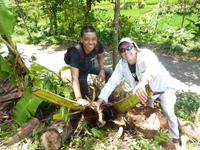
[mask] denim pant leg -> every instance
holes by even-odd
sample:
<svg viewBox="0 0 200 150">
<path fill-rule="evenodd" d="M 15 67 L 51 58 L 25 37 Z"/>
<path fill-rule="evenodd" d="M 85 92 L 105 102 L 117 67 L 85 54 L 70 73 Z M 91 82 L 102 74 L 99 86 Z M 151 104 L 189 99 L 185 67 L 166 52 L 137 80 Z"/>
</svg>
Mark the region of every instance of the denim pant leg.
<svg viewBox="0 0 200 150">
<path fill-rule="evenodd" d="M 168 87 L 163 94 L 161 94 L 159 98 L 161 103 L 161 107 L 162 106 L 165 117 L 167 117 L 168 123 L 168 130 L 169 134 L 170 134 L 172 135 L 168 137 L 172 140 L 173 139 L 179 139 L 179 138 L 178 121 L 174 111 L 174 106 L 176 102 L 176 98 L 175 91 L 173 88 L 170 88 Z"/>
<path fill-rule="evenodd" d="M 87 79 L 88 73 L 84 75 L 80 77 L 79 76 L 79 81 L 81 93 L 83 99 L 86 99 L 86 96 L 88 96 L 88 88 Z"/>
<path fill-rule="evenodd" d="M 97 75 L 99 75 L 100 69 L 99 64 L 97 62 L 93 62 L 92 65 L 92 67 L 89 73 Z M 111 76 L 113 72 L 113 70 L 111 68 L 104 66 L 105 74 L 105 83 L 108 81 Z"/>
</svg>

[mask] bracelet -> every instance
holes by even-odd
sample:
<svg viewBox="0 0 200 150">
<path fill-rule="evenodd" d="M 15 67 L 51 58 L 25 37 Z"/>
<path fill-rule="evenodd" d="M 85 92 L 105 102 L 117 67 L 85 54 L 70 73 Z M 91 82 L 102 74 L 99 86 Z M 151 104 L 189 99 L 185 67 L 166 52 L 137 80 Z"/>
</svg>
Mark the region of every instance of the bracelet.
<svg viewBox="0 0 200 150">
<path fill-rule="evenodd" d="M 102 67 L 100 70 L 106 70 L 104 68 L 102 69 Z"/>
</svg>

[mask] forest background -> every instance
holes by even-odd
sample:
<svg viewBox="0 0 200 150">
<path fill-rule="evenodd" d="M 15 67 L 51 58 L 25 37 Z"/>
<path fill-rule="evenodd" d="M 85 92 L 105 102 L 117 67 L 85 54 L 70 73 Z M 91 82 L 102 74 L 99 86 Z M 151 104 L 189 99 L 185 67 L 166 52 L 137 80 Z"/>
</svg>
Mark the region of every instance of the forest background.
<svg viewBox="0 0 200 150">
<path fill-rule="evenodd" d="M 113 51 L 113 69 L 117 62 L 117 56 L 118 54 L 116 48 L 118 41 L 123 37 L 127 36 L 132 38 L 137 42 L 140 47 L 147 47 L 152 49 L 157 52 L 178 57 L 182 57 L 195 60 L 199 59 L 200 55 L 199 37 L 200 35 L 200 20 L 199 16 L 200 6 L 198 0 L 144 0 L 115 1 L 75 0 L 66 1 L 62 0 L 53 0 L 17 1 L 10 0 L 15 20 L 15 25 L 13 29 L 13 34 L 10 35 L 13 43 L 50 44 L 55 44 L 74 45 L 79 40 L 81 27 L 88 25 L 92 25 L 96 29 L 98 38 L 109 51 Z M 200 98 L 197 94 L 188 92 L 186 95 L 182 94 L 179 95 L 179 103 L 176 104 L 177 115 L 191 121 L 194 121 L 194 117 L 200 104 L 199 102 Z M 50 83 L 51 84 L 55 84 L 52 76 L 47 73 L 50 77 L 47 79 L 39 73 L 33 75 L 38 77 L 49 84 L 48 86 L 43 84 L 43 87 L 55 93 L 69 98 L 72 95 L 63 94 L 64 91 L 61 92 L 61 88 L 56 87 L 50 88 Z M 19 126 L 17 123 L 13 123 L 13 127 L 7 125 L 1 126 L 1 141 L 13 133 Z M 89 138 L 83 138 L 83 142 L 81 138 L 72 143 L 74 147 L 88 147 Z M 83 133 L 91 138 L 93 134 L 92 130 L 88 129 Z M 37 141 L 39 139 L 35 138 L 32 147 L 40 147 Z M 44 107 L 48 102 L 40 100 L 39 104 L 41 103 L 40 107 Z M 14 119 L 21 125 L 25 122 L 27 118 L 20 123 L 20 121 L 16 119 L 16 115 L 14 115 Z M 37 114 L 37 108 L 36 105 L 31 115 Z M 70 140 L 63 145 L 64 149 L 69 146 Z M 190 146 L 198 145 L 198 141 L 193 141 Z M 60 111 L 63 111 L 64 107 L 60 107 Z M 138 145 L 142 145 L 143 138 Z M 26 86 L 31 86 L 27 82 Z M 96 142 L 93 138 L 91 142 Z M 16 108 L 20 109 L 18 105 Z M 68 110 L 64 112 L 67 114 Z M 11 132 L 8 130 L 13 129 Z M 116 36 L 116 31 L 118 31 Z"/>
</svg>

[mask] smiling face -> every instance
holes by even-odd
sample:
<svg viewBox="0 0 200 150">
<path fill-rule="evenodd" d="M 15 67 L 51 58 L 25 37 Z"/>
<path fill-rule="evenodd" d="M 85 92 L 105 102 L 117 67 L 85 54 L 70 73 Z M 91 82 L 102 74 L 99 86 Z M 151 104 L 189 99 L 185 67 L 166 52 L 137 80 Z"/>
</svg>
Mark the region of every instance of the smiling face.
<svg viewBox="0 0 200 150">
<path fill-rule="evenodd" d="M 136 51 L 137 53 L 137 49 L 134 47 L 132 49 L 128 51 L 129 50 L 125 50 L 125 52 L 123 53 L 121 53 L 122 58 L 126 59 L 129 63 L 130 64 L 132 65 L 135 64 L 137 58 Z M 122 48 L 126 48 L 130 46 L 134 46 L 132 43 L 129 43 L 125 42 L 120 45 L 120 51 Z"/>
<path fill-rule="evenodd" d="M 87 54 L 88 54 L 93 50 L 97 43 L 97 37 L 95 32 L 84 32 L 82 38 L 81 36 L 80 40 L 83 44 L 84 49 L 86 53 Z"/>
</svg>

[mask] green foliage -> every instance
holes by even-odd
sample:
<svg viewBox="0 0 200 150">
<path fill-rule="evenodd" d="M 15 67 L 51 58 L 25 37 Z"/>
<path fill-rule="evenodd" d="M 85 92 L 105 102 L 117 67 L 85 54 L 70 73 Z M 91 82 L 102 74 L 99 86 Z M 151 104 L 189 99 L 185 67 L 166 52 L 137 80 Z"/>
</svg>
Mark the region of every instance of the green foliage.
<svg viewBox="0 0 200 150">
<path fill-rule="evenodd" d="M 46 68 L 38 64 L 34 63 L 30 65 L 33 70 L 36 71 L 41 71 Z"/>
<path fill-rule="evenodd" d="M 24 93 L 23 98 L 18 101 L 15 107 L 15 109 L 13 113 L 13 116 L 16 121 L 21 124 L 22 124 L 27 121 L 27 118 L 29 118 L 33 115 L 34 115 L 40 103 L 43 101 L 42 98 L 37 97 L 29 92 L 37 88 L 38 87 L 42 87 L 42 85 L 41 81 L 37 81 L 33 83 L 33 87 L 28 87 Z"/>
<path fill-rule="evenodd" d="M 72 143 L 70 144 L 73 144 L 73 147 L 84 147 L 86 149 L 94 149 L 95 144 L 94 146 L 93 144 L 94 142 L 98 142 L 99 140 L 103 140 L 103 136 L 101 132 L 100 133 L 99 129 L 94 128 L 90 129 L 87 125 L 86 121 L 84 119 L 81 123 L 82 130 L 82 134 L 78 137 L 77 137 L 74 139 L 72 139 Z"/>
<path fill-rule="evenodd" d="M 168 136 L 171 136 L 171 134 L 169 134 L 167 128 L 166 130 L 160 129 L 162 130 L 158 130 L 156 135 L 154 135 L 155 140 L 154 141 L 158 143 L 162 141 L 169 140 Z"/>
<path fill-rule="evenodd" d="M 185 46 L 186 43 L 194 38 L 194 35 L 192 34 L 192 30 L 187 30 L 184 28 L 179 30 L 176 28 L 174 28 L 166 24 L 165 23 L 166 28 L 162 28 L 163 32 L 162 31 L 163 37 L 162 35 L 163 40 L 170 39 L 173 43 L 177 45 L 180 44 Z"/>
<path fill-rule="evenodd" d="M 162 2 L 162 7 L 159 9 L 160 13 L 158 21 L 155 23 L 156 17 L 158 0 L 145 0 L 146 7 L 141 9 L 137 8 L 138 0 L 132 0 L 125 3 L 124 7 L 121 7 L 120 16 L 119 39 L 125 36 L 128 36 L 137 40 L 145 42 L 153 42 L 161 46 L 163 43 L 170 42 L 169 49 L 172 54 L 175 53 L 181 55 L 185 55 L 189 57 L 193 57 L 195 56 L 200 57 L 199 50 L 199 29 L 192 24 L 188 25 L 191 22 L 185 18 L 183 29 L 180 29 L 182 23 L 183 15 L 182 10 L 183 4 L 178 2 L 177 0 L 168 1 L 168 6 L 166 0 Z M 88 21 L 96 29 L 98 38 L 105 45 L 112 45 L 113 28 L 114 6 L 113 4 L 107 1 L 101 1 L 101 3 L 95 3 L 90 11 L 86 14 L 86 2 L 81 3 L 73 0 L 71 1 L 63 1 L 48 3 L 50 9 L 51 17 L 53 21 L 57 20 L 57 25 L 54 24 L 54 30 L 57 35 L 52 37 L 48 15 L 44 16 L 47 12 L 45 2 L 37 2 L 37 6 L 32 3 L 25 3 L 20 7 L 23 7 L 24 14 L 27 19 L 27 25 L 31 30 L 34 43 L 43 43 L 47 44 L 51 43 L 60 44 L 65 40 L 58 35 L 64 35 L 72 37 L 77 41 L 80 36 L 80 31 L 83 26 L 87 25 Z M 16 35 L 15 42 L 24 42 L 22 41 L 30 42 L 30 40 L 26 34 L 26 30 L 24 30 L 24 22 L 18 17 L 16 17 L 18 23 L 15 29 L 14 38 Z M 197 3 L 196 8 L 190 7 L 194 5 L 190 1 L 187 5 L 186 17 L 197 22 L 196 18 L 199 13 L 200 8 Z M 39 12 L 43 11 L 42 15 L 37 14 L 32 10 L 35 9 Z M 15 16 L 20 16 L 17 13 L 17 9 L 15 9 Z M 157 22 L 157 28 L 154 32 L 155 25 Z M 54 10 L 58 11 L 55 16 Z M 135 6 L 130 9 L 133 3 Z M 124 5 L 124 2 L 120 3 Z M 122 9 L 127 8 L 129 9 Z"/>
<path fill-rule="evenodd" d="M 62 117 L 65 117 L 65 121 L 68 122 L 70 121 L 70 114 L 69 113 L 70 109 L 63 106 L 61 106 L 60 111 Z"/>
<path fill-rule="evenodd" d="M 186 18 L 189 22 L 190 20 L 190 25 L 189 23 L 186 27 L 190 29 L 192 29 L 192 33 L 196 36 L 200 36 L 200 16 L 198 16 L 198 20 L 197 21 L 191 20 L 193 19 Z"/>
<path fill-rule="evenodd" d="M 16 132 L 19 127 L 20 127 L 17 123 L 13 122 L 10 124 L 4 124 L 3 126 L 3 122 L 0 122 L 0 141 L 2 141 L 9 137 L 15 132 Z"/>
<path fill-rule="evenodd" d="M 138 138 L 131 140 L 130 138 L 129 141 L 130 143 L 128 145 L 131 149 L 135 149 L 139 150 L 146 149 L 150 148 L 150 150 L 153 150 L 153 140 L 151 139 L 143 139 Z"/>
<path fill-rule="evenodd" d="M 30 68 L 29 74 L 24 77 L 27 88 L 24 94 L 22 99 L 20 99 L 16 105 L 16 109 L 13 113 L 15 120 L 21 124 L 22 124 L 29 118 L 36 113 L 38 107 L 41 102 L 43 102 L 43 99 L 36 96 L 30 93 L 31 91 L 36 89 L 37 88 L 42 88 L 61 96 L 71 99 L 72 99 L 73 93 L 72 88 L 71 88 L 67 86 L 63 87 L 62 85 L 62 81 L 59 80 L 58 75 L 49 70 L 43 66 L 39 64 L 33 63 L 35 64 L 31 64 L 31 70 Z M 65 115 L 66 121 L 69 121 L 69 110 L 65 109 L 61 110 L 61 112 L 67 112 Z M 64 68 L 61 69 L 64 70 Z"/>
<path fill-rule="evenodd" d="M 140 150 L 147 149 L 153 150 L 155 149 L 160 150 L 160 148 L 159 144 L 162 140 L 163 141 L 169 140 L 168 136 L 171 134 L 168 134 L 168 130 L 164 130 L 160 129 L 162 130 L 158 130 L 156 134 L 155 136 L 154 134 L 154 140 L 152 139 L 143 139 L 138 137 L 132 140 L 129 139 L 129 144 L 128 146 L 132 149 L 136 149 Z"/>
<path fill-rule="evenodd" d="M 42 147 L 40 143 L 40 138 L 41 134 L 45 131 L 46 127 L 45 128 L 44 123 L 40 129 L 36 131 L 37 130 L 33 130 L 33 136 L 34 138 L 32 140 L 34 144 L 31 143 L 30 145 L 33 144 L 31 145 L 35 145 L 34 148 L 35 149 L 42 149 Z"/>
<path fill-rule="evenodd" d="M 200 106 L 200 96 L 195 94 L 195 93 L 190 92 L 188 93 L 181 93 L 178 95 L 177 102 L 175 105 L 175 112 L 177 117 L 184 118 L 184 119 L 189 121 L 194 122 L 196 113 L 197 113 L 197 111 Z"/>
<path fill-rule="evenodd" d="M 4 81 L 9 77 L 12 72 L 12 68 L 8 65 L 5 59 L 0 55 L 0 79 L 3 79 Z"/>
<path fill-rule="evenodd" d="M 13 14 L 11 10 L 12 10 L 12 8 L 9 0 L 0 0 L 0 33 L 1 35 L 5 35 L 5 33 L 10 36 L 10 34 L 11 36 L 14 30 L 15 20 L 15 19 Z"/>
<path fill-rule="evenodd" d="M 64 66 L 60 69 L 59 70 L 57 73 L 59 76 L 61 72 L 66 70 L 70 69 L 70 65 L 65 65 L 67 66 Z"/>
</svg>

